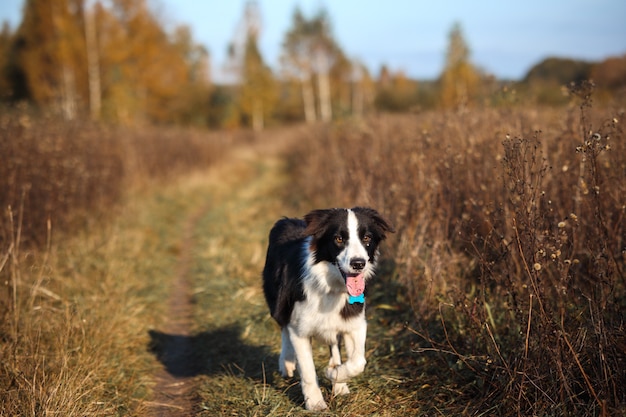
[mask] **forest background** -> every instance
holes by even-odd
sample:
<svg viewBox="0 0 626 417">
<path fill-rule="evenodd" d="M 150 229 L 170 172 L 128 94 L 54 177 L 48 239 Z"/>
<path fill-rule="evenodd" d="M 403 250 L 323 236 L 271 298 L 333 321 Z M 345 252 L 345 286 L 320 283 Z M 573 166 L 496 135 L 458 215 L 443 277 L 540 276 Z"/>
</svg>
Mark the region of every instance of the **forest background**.
<svg viewBox="0 0 626 417">
<path fill-rule="evenodd" d="M 293 11 L 292 24 L 284 35 L 279 68 L 269 68 L 259 49 L 263 13 L 256 2 L 248 2 L 228 48 L 230 84 L 212 83 L 210 51 L 193 39 L 191 29 L 185 25 L 168 25 L 143 1 L 86 2 L 81 0 L 26 1 L 21 22 L 15 30 L 5 21 L 0 34 L 0 100 L 4 103 L 28 103 L 32 108 L 60 114 L 67 119 L 87 117 L 109 123 L 128 124 L 169 124 L 213 128 L 261 127 L 302 121 L 315 122 L 380 111 L 413 112 L 462 106 L 500 106 L 518 102 L 556 105 L 568 102 L 566 84 L 592 78 L 603 96 L 624 86 L 626 60 L 625 56 L 611 57 L 599 63 L 552 57 L 535 64 L 522 80 L 504 81 L 475 66 L 460 23 L 454 23 L 450 29 L 444 67 L 436 80 L 416 80 L 383 64 L 375 74 L 344 50 L 334 37 L 331 16 L 323 9 L 307 17 L 298 7 Z"/>
</svg>

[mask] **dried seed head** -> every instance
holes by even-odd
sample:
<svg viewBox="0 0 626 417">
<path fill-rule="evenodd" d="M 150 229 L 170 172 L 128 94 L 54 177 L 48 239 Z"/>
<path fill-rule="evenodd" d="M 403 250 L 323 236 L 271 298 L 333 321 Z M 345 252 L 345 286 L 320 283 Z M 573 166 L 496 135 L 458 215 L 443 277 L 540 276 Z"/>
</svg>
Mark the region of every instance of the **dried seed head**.
<svg viewBox="0 0 626 417">
<path fill-rule="evenodd" d="M 542 267 L 540 263 L 535 263 L 533 266 L 534 270 L 536 271 L 540 271 Z"/>
</svg>

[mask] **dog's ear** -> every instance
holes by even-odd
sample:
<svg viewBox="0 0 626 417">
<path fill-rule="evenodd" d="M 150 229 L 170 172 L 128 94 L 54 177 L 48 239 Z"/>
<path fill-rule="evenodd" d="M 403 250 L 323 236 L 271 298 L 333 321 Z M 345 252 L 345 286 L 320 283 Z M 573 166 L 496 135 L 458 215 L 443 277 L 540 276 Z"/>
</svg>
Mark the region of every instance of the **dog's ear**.
<svg viewBox="0 0 626 417">
<path fill-rule="evenodd" d="M 326 230 L 327 220 L 333 211 L 335 209 L 317 209 L 319 210 L 314 210 L 305 215 L 304 218 L 306 225 L 304 232 L 303 231 L 304 236 L 310 236 L 319 237 L 323 235 Z"/>
<path fill-rule="evenodd" d="M 381 229 L 383 238 L 385 237 L 385 232 L 395 233 L 395 229 L 392 223 L 374 209 L 366 207 L 354 207 L 352 210 L 363 214 L 371 218 L 377 226 Z"/>
</svg>

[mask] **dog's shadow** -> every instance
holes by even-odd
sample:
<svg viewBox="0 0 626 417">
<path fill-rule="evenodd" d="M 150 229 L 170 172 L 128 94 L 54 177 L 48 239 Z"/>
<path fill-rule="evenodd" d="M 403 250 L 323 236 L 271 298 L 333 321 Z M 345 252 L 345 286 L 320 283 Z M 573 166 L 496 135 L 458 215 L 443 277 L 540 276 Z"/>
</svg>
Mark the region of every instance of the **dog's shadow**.
<svg viewBox="0 0 626 417">
<path fill-rule="evenodd" d="M 234 324 L 222 328 L 190 335 L 169 334 L 156 330 L 149 330 L 150 341 L 148 348 L 164 366 L 167 372 L 176 377 L 191 377 L 199 375 L 238 374 L 241 376 L 259 381 L 264 381 L 264 373 L 272 373 L 277 367 L 278 355 L 274 353 L 266 346 L 258 346 L 247 343 L 241 338 L 241 330 L 238 325 Z"/>
</svg>

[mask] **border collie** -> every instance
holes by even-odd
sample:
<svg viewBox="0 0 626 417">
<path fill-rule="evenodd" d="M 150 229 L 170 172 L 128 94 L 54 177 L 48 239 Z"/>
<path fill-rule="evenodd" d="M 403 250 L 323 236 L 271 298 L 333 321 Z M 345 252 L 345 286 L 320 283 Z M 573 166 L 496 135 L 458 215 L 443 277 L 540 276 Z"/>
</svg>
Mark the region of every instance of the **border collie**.
<svg viewBox="0 0 626 417">
<path fill-rule="evenodd" d="M 377 261 L 379 243 L 386 238 L 386 232 L 395 232 L 392 224 L 372 208 L 356 207 L 351 209 L 333 209 L 313 210 L 302 219 L 284 218 L 276 222 L 269 235 L 269 243 L 263 275 L 264 294 L 272 316 L 282 328 L 282 348 L 279 360 L 279 370 L 284 377 L 293 377 L 297 365 L 306 409 L 319 411 L 327 408 L 318 384 L 311 343 L 313 337 L 328 344 L 330 348 L 330 361 L 325 375 L 333 384 L 333 395 L 349 394 L 346 380 L 361 373 L 365 366 L 365 345 L 366 333 L 365 302 L 366 284 L 373 276 Z M 345 346 L 346 360 L 342 365 L 340 353 L 340 342 Z"/>
</svg>

